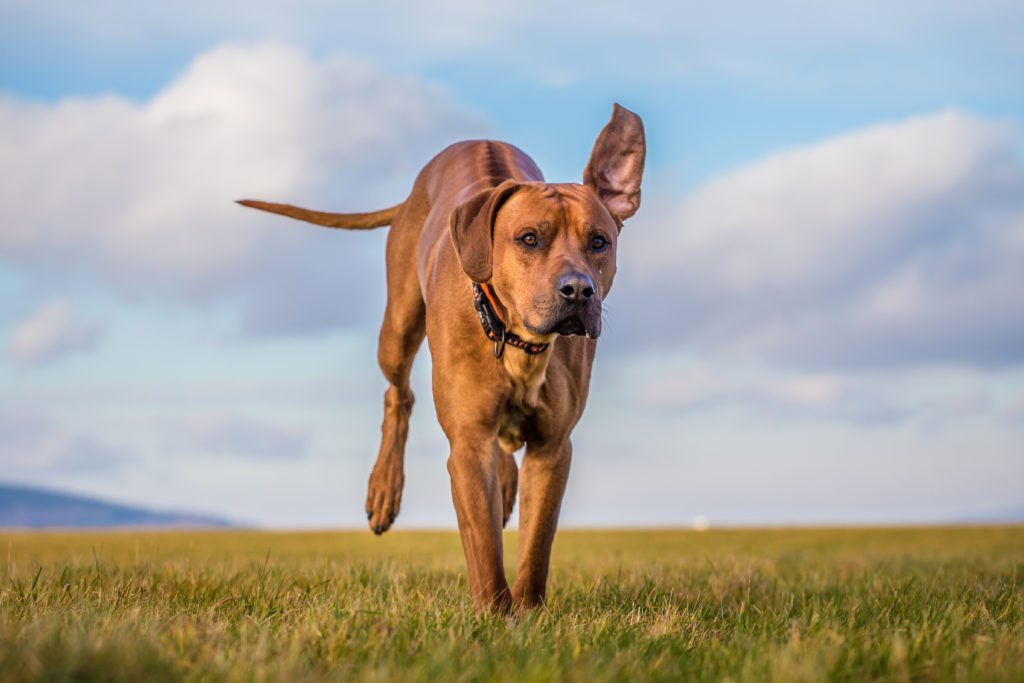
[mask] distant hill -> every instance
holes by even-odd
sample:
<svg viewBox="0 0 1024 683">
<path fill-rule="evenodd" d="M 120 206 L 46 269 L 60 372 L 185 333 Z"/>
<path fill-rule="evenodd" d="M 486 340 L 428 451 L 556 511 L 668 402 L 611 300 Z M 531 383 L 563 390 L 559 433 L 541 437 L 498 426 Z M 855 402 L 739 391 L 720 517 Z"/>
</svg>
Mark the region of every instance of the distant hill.
<svg viewBox="0 0 1024 683">
<path fill-rule="evenodd" d="M 141 508 L 109 503 L 96 499 L 59 493 L 35 488 L 0 483 L 0 528 L 82 528 L 115 527 L 221 527 L 232 525 L 223 519 L 175 512 L 160 512 Z"/>
</svg>

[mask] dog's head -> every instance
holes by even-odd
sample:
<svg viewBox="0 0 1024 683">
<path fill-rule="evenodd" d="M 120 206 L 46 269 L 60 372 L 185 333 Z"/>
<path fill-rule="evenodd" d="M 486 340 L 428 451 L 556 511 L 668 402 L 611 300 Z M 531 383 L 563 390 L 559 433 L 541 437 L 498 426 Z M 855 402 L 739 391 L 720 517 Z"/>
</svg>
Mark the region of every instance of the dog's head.
<svg viewBox="0 0 1024 683">
<path fill-rule="evenodd" d="M 470 278 L 479 283 L 489 282 L 515 322 L 520 320 L 527 331 L 540 338 L 554 334 L 600 336 L 602 304 L 615 275 L 617 241 L 623 222 L 639 209 L 641 180 L 645 155 L 645 139 L 641 118 L 616 104 L 611 120 L 598 137 L 584 175 L 584 184 L 556 184 L 508 181 L 475 196 L 457 208 L 451 215 L 451 235 L 462 267 Z"/>
</svg>

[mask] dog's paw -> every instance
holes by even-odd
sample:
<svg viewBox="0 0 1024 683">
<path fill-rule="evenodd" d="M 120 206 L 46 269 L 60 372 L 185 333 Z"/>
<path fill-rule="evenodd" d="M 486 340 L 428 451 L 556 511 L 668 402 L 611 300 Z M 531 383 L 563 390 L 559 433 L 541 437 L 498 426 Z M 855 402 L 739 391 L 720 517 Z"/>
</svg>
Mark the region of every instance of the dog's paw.
<svg viewBox="0 0 1024 683">
<path fill-rule="evenodd" d="M 387 468 L 375 468 L 369 480 L 368 491 L 365 509 L 370 528 L 375 534 L 380 535 L 389 529 L 394 522 L 399 512 L 404 481 L 404 475 L 401 469 Z"/>
</svg>

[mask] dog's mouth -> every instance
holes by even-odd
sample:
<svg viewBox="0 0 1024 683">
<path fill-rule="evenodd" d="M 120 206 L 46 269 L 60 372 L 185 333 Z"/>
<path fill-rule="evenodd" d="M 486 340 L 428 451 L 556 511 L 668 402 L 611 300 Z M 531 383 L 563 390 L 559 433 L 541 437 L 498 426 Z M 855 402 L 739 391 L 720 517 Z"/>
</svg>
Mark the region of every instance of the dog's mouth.
<svg viewBox="0 0 1024 683">
<path fill-rule="evenodd" d="M 533 314 L 541 313 L 535 318 L 531 316 L 524 316 L 524 324 L 529 331 L 542 336 L 557 334 L 563 336 L 582 336 L 597 339 L 601 331 L 601 308 L 599 302 L 591 302 L 586 305 L 548 305 L 541 308 Z"/>
<path fill-rule="evenodd" d="M 555 326 L 553 331 L 561 335 L 566 336 L 578 335 L 583 336 L 590 336 L 586 326 L 582 319 L 577 315 L 569 315 L 558 322 Z"/>
</svg>

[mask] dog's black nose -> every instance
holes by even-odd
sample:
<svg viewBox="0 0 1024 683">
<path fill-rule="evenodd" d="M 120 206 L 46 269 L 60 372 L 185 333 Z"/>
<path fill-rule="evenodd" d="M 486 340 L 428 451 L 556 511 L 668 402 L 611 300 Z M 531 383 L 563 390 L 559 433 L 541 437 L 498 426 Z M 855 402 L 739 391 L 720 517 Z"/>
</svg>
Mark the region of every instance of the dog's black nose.
<svg viewBox="0 0 1024 683">
<path fill-rule="evenodd" d="M 579 303 L 588 301 L 593 297 L 595 292 L 593 283 L 589 277 L 580 273 L 569 273 L 561 277 L 557 283 L 557 287 L 560 295 L 566 302 L 573 303 Z"/>
</svg>

